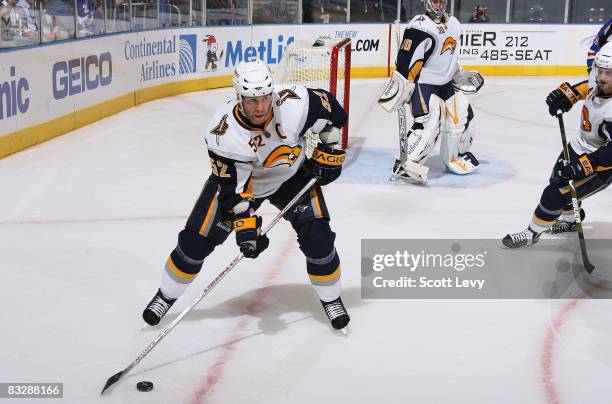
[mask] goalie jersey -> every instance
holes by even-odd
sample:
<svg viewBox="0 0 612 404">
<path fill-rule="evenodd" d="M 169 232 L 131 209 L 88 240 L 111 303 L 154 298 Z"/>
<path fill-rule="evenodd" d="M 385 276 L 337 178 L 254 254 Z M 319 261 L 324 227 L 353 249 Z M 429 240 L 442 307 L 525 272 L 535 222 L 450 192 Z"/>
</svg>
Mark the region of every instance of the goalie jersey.
<svg viewBox="0 0 612 404">
<path fill-rule="evenodd" d="M 228 212 L 241 201 L 267 197 L 277 191 L 283 183 L 295 175 L 305 160 L 306 141 L 304 135 L 309 129 L 314 133 L 319 133 L 328 125 L 342 128 L 348 116 L 333 95 L 325 90 L 308 88 L 296 85 L 275 86 L 272 99 L 272 109 L 264 124 L 257 126 L 252 125 L 241 111 L 238 101 L 228 103 L 215 112 L 205 134 L 212 170 L 211 178 L 219 184 L 219 201 L 222 211 Z"/>
<path fill-rule="evenodd" d="M 595 171 L 612 170 L 612 96 L 603 97 L 597 95 L 597 89 L 591 89 L 585 99 L 581 113 L 581 122 L 580 127 L 569 140 L 572 148 L 579 155 L 589 153 L 591 162 Z"/>
<path fill-rule="evenodd" d="M 435 22 L 426 14 L 415 16 L 410 22 L 404 33 L 398 52 L 396 64 L 397 70 L 410 81 L 434 85 L 443 85 L 451 81 L 459 67 L 458 62 L 458 47 L 460 39 L 460 23 L 455 17 L 445 15 L 439 24 Z"/>
</svg>

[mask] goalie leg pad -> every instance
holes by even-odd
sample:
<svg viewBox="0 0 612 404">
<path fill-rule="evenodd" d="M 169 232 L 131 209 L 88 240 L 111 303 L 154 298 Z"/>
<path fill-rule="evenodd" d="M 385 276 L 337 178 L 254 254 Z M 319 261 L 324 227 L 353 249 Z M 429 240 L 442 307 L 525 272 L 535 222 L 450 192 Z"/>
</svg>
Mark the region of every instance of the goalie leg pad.
<svg viewBox="0 0 612 404">
<path fill-rule="evenodd" d="M 426 160 L 429 156 L 439 137 L 441 129 L 441 101 L 439 97 L 431 95 L 428 106 L 429 114 L 415 117 L 413 125 L 408 133 L 407 146 L 407 159 L 415 163 L 424 164 Z"/>
<path fill-rule="evenodd" d="M 389 82 L 383 91 L 378 100 L 379 105 L 387 112 L 397 111 L 411 96 L 415 86 L 414 82 L 409 81 L 397 71 L 394 71 Z"/>
<path fill-rule="evenodd" d="M 466 97 L 463 93 L 457 93 L 445 101 L 445 126 L 440 149 L 442 160 L 450 171 L 456 174 L 467 174 L 476 170 L 479 164 L 477 160 L 470 152 L 475 131 L 471 122 L 474 116 L 473 111 Z"/>
</svg>

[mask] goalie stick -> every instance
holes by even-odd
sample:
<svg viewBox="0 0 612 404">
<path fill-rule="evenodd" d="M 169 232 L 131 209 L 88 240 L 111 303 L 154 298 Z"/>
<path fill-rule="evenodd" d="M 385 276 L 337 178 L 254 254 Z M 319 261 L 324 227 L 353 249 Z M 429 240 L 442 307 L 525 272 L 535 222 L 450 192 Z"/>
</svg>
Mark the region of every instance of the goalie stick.
<svg viewBox="0 0 612 404">
<path fill-rule="evenodd" d="M 406 104 L 404 103 L 398 110 L 399 136 L 400 159 L 400 163 L 403 164 L 407 161 L 407 139 L 406 116 Z M 400 20 L 395 20 L 394 24 L 396 28 L 396 42 L 398 51 L 400 46 L 401 41 L 400 34 Z M 397 59 L 396 61 L 396 67 L 397 65 Z"/>
<path fill-rule="evenodd" d="M 147 355 L 152 351 L 155 347 L 207 294 L 245 257 L 242 252 L 230 262 L 230 263 L 196 298 L 187 308 L 180 313 L 174 321 L 164 328 L 160 334 L 142 351 L 134 361 L 123 370 L 110 377 L 106 382 L 101 392 L 101 395 L 114 384 L 128 373 Z M 273 219 L 262 232 L 262 235 L 267 234 L 284 215 L 315 183 L 319 179 L 316 177 L 310 180 L 286 206 Z"/>
<path fill-rule="evenodd" d="M 580 208 L 578 201 L 575 185 L 573 180 L 569 180 L 570 195 L 571 195 L 573 209 L 576 222 L 576 228 L 578 233 L 581 252 L 584 266 L 587 272 L 591 274 L 595 268 L 591 263 L 588 258 L 584 233 L 580 213 Z M 563 149 L 564 159 L 568 164 L 570 161 L 570 155 L 566 137 L 562 111 L 557 111 L 556 115 L 558 119 Z"/>
</svg>

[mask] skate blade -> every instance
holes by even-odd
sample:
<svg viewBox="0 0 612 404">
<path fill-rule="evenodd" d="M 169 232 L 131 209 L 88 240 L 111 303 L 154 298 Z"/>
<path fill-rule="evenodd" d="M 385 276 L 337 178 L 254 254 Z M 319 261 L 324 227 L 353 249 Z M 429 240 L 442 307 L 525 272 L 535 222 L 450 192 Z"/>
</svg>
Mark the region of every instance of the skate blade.
<svg viewBox="0 0 612 404">
<path fill-rule="evenodd" d="M 423 179 L 416 179 L 411 177 L 407 177 L 399 175 L 392 174 L 390 178 L 389 179 L 390 182 L 395 183 L 405 184 L 420 185 L 427 185 L 427 181 Z"/>
<path fill-rule="evenodd" d="M 534 243 L 517 247 L 508 247 L 501 243 L 500 246 L 501 249 L 508 250 L 517 250 L 531 247 L 538 243 Z"/>
<path fill-rule="evenodd" d="M 335 333 L 340 336 L 347 337 L 349 336 L 350 332 L 350 325 L 347 325 L 347 326 L 339 330 L 334 330 Z"/>
</svg>

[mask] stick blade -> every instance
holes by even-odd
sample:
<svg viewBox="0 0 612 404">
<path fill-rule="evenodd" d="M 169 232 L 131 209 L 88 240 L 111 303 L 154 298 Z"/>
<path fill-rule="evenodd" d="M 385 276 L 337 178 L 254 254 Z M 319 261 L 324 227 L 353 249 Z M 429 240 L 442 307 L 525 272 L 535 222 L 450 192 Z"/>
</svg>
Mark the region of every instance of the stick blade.
<svg viewBox="0 0 612 404">
<path fill-rule="evenodd" d="M 594 271 L 595 267 L 588 261 L 588 258 L 587 258 L 582 261 L 584 261 L 583 263 L 588 274 L 590 274 Z"/>
<path fill-rule="evenodd" d="M 101 392 L 101 395 L 112 385 L 118 381 L 123 375 L 124 371 L 120 371 L 109 378 L 106 382 L 106 383 Z"/>
</svg>

